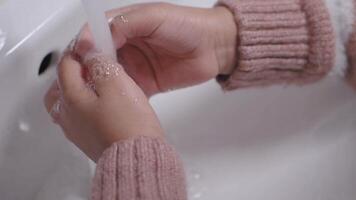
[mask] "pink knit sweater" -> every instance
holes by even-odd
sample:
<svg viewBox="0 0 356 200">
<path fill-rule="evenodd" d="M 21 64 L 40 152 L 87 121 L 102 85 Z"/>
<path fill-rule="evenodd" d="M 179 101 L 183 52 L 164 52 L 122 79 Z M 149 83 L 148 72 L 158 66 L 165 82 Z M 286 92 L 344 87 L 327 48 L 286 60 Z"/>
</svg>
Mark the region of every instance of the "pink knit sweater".
<svg viewBox="0 0 356 200">
<path fill-rule="evenodd" d="M 92 200 L 179 200 L 183 200 L 187 199 L 185 189 L 185 178 L 182 164 L 175 150 L 163 140 L 144 137 L 138 137 L 115 143 L 108 149 L 104 152 L 97 165 L 96 173 L 93 184 L 92 195 Z"/>
<path fill-rule="evenodd" d="M 347 52 L 349 63 L 349 64 L 348 70 L 346 75 L 348 82 L 349 80 L 350 85 L 356 89 L 356 19 L 353 24 L 353 28 L 354 32 L 353 32 L 347 45 Z M 356 0 L 354 0 L 354 5 L 355 9 L 354 9 L 356 12 Z"/>
<path fill-rule="evenodd" d="M 228 6 L 235 14 L 239 32 L 239 38 L 240 46 L 238 47 L 239 53 L 238 57 L 239 61 L 238 65 L 228 79 L 220 82 L 225 90 L 230 90 L 244 87 L 259 86 L 264 86 L 277 83 L 292 83 L 303 84 L 318 80 L 325 76 L 334 64 L 334 58 L 335 38 L 329 14 L 323 0 L 221 0 L 218 4 Z"/>
<path fill-rule="evenodd" d="M 336 37 L 330 14 L 323 0 L 219 0 L 218 5 L 227 7 L 235 14 L 239 32 L 238 63 L 232 74 L 217 79 L 225 90 L 256 86 L 264 86 L 277 83 L 287 83 L 304 84 L 319 80 L 327 75 L 335 63 Z M 92 200 L 186 200 L 185 176 L 181 161 L 172 147 L 163 140 L 144 137 L 139 137 L 115 143 L 105 151 L 98 163 L 93 183 Z M 356 85 L 356 30 L 348 42 L 348 58 L 350 63 L 348 79 Z"/>
</svg>

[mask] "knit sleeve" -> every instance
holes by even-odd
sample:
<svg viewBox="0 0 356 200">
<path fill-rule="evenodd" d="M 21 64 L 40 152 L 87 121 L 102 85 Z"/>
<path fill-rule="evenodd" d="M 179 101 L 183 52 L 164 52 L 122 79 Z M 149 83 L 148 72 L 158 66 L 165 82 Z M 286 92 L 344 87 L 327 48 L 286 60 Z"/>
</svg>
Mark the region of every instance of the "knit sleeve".
<svg viewBox="0 0 356 200">
<path fill-rule="evenodd" d="M 278 83 L 287 84 L 291 83 L 296 84 L 304 84 L 316 81 L 326 76 L 334 64 L 335 58 L 335 35 L 328 10 L 325 4 L 324 0 L 220 0 L 217 5 L 227 7 L 234 13 L 239 33 L 238 59 L 238 63 L 233 72 L 228 76 L 219 76 L 218 81 L 225 90 L 230 90 L 247 87 L 258 86 L 265 86 Z"/>
<path fill-rule="evenodd" d="M 187 200 L 185 181 L 185 176 L 181 161 L 173 148 L 163 140 L 144 137 L 138 137 L 123 141 L 117 142 L 104 152 L 97 165 L 96 173 L 93 181 L 92 200 L 181 200 Z"/>
<path fill-rule="evenodd" d="M 347 75 L 347 79 L 352 87 L 355 89 L 356 89 L 356 16 L 356 0 L 352 0 L 354 1 L 353 9 L 354 17 L 354 21 L 352 25 L 352 29 L 353 31 L 348 42 L 347 47 L 347 53 L 349 62 L 349 66 Z"/>
<path fill-rule="evenodd" d="M 348 50 L 349 66 L 347 75 L 347 79 L 351 86 L 355 89 L 356 89 L 356 25 L 355 28 L 355 33 L 353 33 L 352 38 L 351 36 L 350 42 L 348 46 Z"/>
</svg>

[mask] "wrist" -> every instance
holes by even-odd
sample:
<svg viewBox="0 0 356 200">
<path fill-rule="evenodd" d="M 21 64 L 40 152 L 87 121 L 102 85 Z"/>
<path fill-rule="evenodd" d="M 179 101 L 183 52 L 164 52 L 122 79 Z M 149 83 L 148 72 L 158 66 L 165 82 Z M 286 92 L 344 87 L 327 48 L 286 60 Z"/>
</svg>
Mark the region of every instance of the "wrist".
<svg viewBox="0 0 356 200">
<path fill-rule="evenodd" d="M 212 24 L 212 30 L 214 33 L 214 44 L 216 59 L 217 57 L 219 75 L 224 75 L 231 74 L 235 67 L 237 63 L 237 56 L 238 34 L 237 25 L 235 21 L 233 13 L 227 8 L 222 6 L 216 7 L 211 9 L 214 13 L 214 20 Z"/>
</svg>

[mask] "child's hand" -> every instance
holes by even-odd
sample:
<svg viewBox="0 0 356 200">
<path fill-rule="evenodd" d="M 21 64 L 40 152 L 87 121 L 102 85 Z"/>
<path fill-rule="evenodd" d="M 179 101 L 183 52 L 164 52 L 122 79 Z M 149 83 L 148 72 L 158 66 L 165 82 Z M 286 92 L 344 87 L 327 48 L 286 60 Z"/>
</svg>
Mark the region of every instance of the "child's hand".
<svg viewBox="0 0 356 200">
<path fill-rule="evenodd" d="M 56 81 L 48 92 L 45 98 L 45 103 L 48 111 L 56 122 L 61 126 L 67 138 L 80 148 L 85 154 L 93 160 L 97 162 L 103 151 L 116 141 L 125 139 L 136 136 L 163 137 L 163 133 L 158 120 L 147 99 L 143 92 L 125 72 L 120 65 L 102 56 L 97 55 L 90 58 L 85 62 L 95 90 L 91 89 L 87 86 L 87 82 L 83 77 L 83 64 L 74 59 L 72 55 L 65 55 L 59 65 L 58 72 L 58 86 Z"/>
<path fill-rule="evenodd" d="M 110 16 L 116 16 L 112 22 L 111 27 L 118 51 L 118 57 L 121 63 L 128 73 L 138 84 L 148 96 L 169 90 L 190 86 L 201 83 L 216 77 L 219 74 L 229 74 L 234 66 L 236 57 L 236 50 L 237 30 L 233 16 L 228 9 L 221 7 L 207 9 L 186 7 L 162 3 L 152 3 L 148 4 L 140 4 L 120 9 L 114 10 L 109 13 Z M 82 32 L 75 48 L 77 54 L 82 55 L 92 48 L 92 40 L 87 27 Z"/>
</svg>

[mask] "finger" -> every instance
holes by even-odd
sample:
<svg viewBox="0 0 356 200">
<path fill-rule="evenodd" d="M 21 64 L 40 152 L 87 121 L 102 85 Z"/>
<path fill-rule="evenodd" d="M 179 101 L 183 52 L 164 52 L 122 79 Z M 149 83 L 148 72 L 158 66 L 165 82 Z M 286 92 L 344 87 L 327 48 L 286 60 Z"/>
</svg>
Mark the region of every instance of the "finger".
<svg viewBox="0 0 356 200">
<path fill-rule="evenodd" d="M 60 91 L 58 86 L 57 81 L 54 81 L 50 88 L 46 94 L 44 100 L 45 106 L 47 111 L 51 116 L 53 120 L 54 123 L 59 123 L 61 107 L 60 95 Z"/>
<path fill-rule="evenodd" d="M 54 105 L 57 100 L 59 99 L 60 95 L 60 91 L 58 86 L 57 81 L 54 81 L 49 89 L 46 94 L 44 98 L 44 102 L 47 112 L 49 113 L 51 112 Z"/>
<path fill-rule="evenodd" d="M 121 14 L 127 13 L 135 10 L 143 8 L 149 6 L 156 5 L 159 3 L 137 3 L 139 4 L 135 4 L 123 7 L 110 10 L 107 13 L 108 18 L 111 19 Z M 111 21 L 110 19 L 109 21 Z"/>
<path fill-rule="evenodd" d="M 157 4 L 152 4 L 140 7 L 140 9 L 135 9 L 125 13 L 123 13 L 115 17 L 110 26 L 116 47 L 121 48 L 126 42 L 129 39 L 140 37 L 147 37 L 153 34 L 154 32 L 164 21 L 166 13 L 164 8 L 169 5 L 160 3 L 158 7 Z"/>
<path fill-rule="evenodd" d="M 88 89 L 86 82 L 83 76 L 83 70 L 82 65 L 69 54 L 63 55 L 63 57 L 58 67 L 58 81 L 60 90 L 63 96 L 63 100 L 67 103 L 78 103 L 83 102 L 86 100 L 91 99 L 95 97 L 95 93 Z"/>
<path fill-rule="evenodd" d="M 76 39 L 76 41 L 75 45 L 73 49 L 75 54 L 82 58 L 85 55 L 93 49 L 94 49 L 93 37 L 90 31 L 88 24 L 86 24 L 82 29 L 78 35 Z"/>
<path fill-rule="evenodd" d="M 152 63 L 146 61 L 146 55 L 142 54 L 142 50 L 131 44 L 127 44 L 121 48 L 118 52 L 118 58 L 119 62 L 124 68 L 127 74 L 134 79 L 136 83 L 145 93 L 149 97 L 156 93 L 160 91 L 155 71 L 151 66 Z M 136 59 L 130 59 L 134 57 Z"/>
<path fill-rule="evenodd" d="M 123 93 L 128 94 L 135 90 L 136 85 L 131 78 L 127 75 L 122 66 L 109 57 L 98 53 L 91 53 L 86 56 L 85 61 L 85 65 L 88 69 L 90 76 L 95 88 L 96 93 L 101 97 L 111 96 L 116 95 Z"/>
<path fill-rule="evenodd" d="M 93 37 L 90 31 L 88 24 L 85 24 L 84 27 L 83 27 L 75 40 L 76 41 L 73 48 L 74 52 L 81 57 L 83 57 L 89 52 L 94 49 Z M 117 16 L 123 15 L 130 12 L 150 6 L 156 5 L 158 3 L 143 3 L 141 4 L 137 4 L 121 8 L 111 10 L 107 12 L 107 16 L 110 24 Z"/>
</svg>

